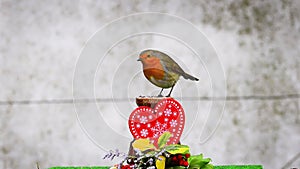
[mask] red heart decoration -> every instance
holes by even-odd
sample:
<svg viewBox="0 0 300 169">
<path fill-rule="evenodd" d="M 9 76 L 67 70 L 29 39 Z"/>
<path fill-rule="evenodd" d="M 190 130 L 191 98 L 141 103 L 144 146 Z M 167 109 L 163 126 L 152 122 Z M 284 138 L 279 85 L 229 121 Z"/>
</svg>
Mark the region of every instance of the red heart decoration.
<svg viewBox="0 0 300 169">
<path fill-rule="evenodd" d="M 184 127 L 185 119 L 184 111 L 182 107 L 176 100 L 171 98 L 166 98 L 168 99 L 164 99 L 157 103 L 154 109 L 146 106 L 141 106 L 135 109 L 131 114 L 128 122 L 130 130 L 132 134 L 135 139 L 148 138 L 157 146 L 157 142 L 160 135 L 167 131 L 169 131 L 172 135 L 172 136 L 167 143 L 167 145 L 172 144 L 176 144 L 180 141 L 180 137 L 182 133 Z"/>
</svg>

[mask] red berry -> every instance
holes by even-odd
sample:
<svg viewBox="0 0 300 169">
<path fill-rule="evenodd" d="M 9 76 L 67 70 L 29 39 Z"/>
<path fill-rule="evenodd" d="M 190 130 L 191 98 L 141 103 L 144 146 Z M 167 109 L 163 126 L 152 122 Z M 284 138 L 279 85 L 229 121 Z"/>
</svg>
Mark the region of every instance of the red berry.
<svg viewBox="0 0 300 169">
<path fill-rule="evenodd" d="M 185 157 L 188 158 L 190 157 L 190 154 L 185 154 Z"/>
<path fill-rule="evenodd" d="M 130 166 L 129 165 L 125 165 L 120 168 L 124 169 L 130 169 Z"/>
<path fill-rule="evenodd" d="M 183 164 L 183 166 L 187 167 L 189 165 L 187 161 L 184 161 Z"/>
<path fill-rule="evenodd" d="M 180 153 L 178 156 L 178 159 L 182 159 L 182 155 Z"/>
<path fill-rule="evenodd" d="M 174 156 L 170 159 L 174 162 L 177 161 L 177 157 L 175 156 Z"/>
<path fill-rule="evenodd" d="M 182 161 L 179 161 L 179 162 L 180 167 L 183 163 Z"/>
</svg>

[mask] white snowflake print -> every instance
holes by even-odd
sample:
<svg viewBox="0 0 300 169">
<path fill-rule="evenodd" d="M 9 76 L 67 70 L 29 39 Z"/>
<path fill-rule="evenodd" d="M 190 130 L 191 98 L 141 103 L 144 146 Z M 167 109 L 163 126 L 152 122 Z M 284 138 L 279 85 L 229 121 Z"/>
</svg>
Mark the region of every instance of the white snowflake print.
<svg viewBox="0 0 300 169">
<path fill-rule="evenodd" d="M 156 122 L 156 125 L 155 126 L 151 128 L 151 130 L 154 134 L 153 137 L 156 138 L 157 138 L 164 133 L 167 129 L 165 128 L 167 128 L 167 124 L 163 123 L 165 124 L 161 124 L 160 122 Z"/>
<path fill-rule="evenodd" d="M 146 116 L 142 116 L 141 118 L 140 116 L 140 122 L 144 124 L 148 121 Z"/>
<path fill-rule="evenodd" d="M 161 123 L 157 121 L 156 124 L 157 127 L 160 127 L 161 125 Z"/>
<path fill-rule="evenodd" d="M 156 138 L 160 137 L 159 136 L 158 133 L 154 133 L 153 137 Z"/>
<path fill-rule="evenodd" d="M 149 134 L 147 129 L 142 129 L 140 133 L 142 137 L 147 137 L 148 133 Z"/>
<path fill-rule="evenodd" d="M 173 119 L 169 122 L 171 127 L 176 127 L 177 125 L 177 124 L 176 120 Z"/>
<path fill-rule="evenodd" d="M 170 115 L 171 117 L 172 113 L 171 109 L 166 109 L 164 112 L 165 116 L 169 117 Z"/>
</svg>

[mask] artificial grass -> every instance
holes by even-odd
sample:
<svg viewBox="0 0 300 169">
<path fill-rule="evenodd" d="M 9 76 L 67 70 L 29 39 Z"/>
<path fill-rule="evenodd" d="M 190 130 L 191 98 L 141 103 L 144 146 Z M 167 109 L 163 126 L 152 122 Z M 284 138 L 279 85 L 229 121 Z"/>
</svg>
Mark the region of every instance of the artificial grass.
<svg viewBox="0 0 300 169">
<path fill-rule="evenodd" d="M 226 165 L 222 166 L 214 166 L 214 169 L 263 169 L 263 166 L 259 165 Z"/>
<path fill-rule="evenodd" d="M 214 169 L 263 169 L 263 166 L 259 165 L 225 165 L 221 166 L 214 166 Z M 85 166 L 79 167 L 81 166 L 75 167 L 70 167 L 64 166 L 66 167 L 52 167 L 48 169 L 108 169 L 111 167 L 97 166 L 91 166 L 89 167 Z"/>
</svg>

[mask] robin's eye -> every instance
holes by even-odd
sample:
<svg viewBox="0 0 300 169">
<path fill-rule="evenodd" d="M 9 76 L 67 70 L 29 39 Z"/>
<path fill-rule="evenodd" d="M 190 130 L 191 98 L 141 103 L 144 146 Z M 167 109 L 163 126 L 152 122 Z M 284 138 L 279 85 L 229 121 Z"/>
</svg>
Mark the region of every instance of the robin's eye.
<svg viewBox="0 0 300 169">
<path fill-rule="evenodd" d="M 147 55 L 148 58 L 150 58 L 150 55 Z"/>
</svg>

